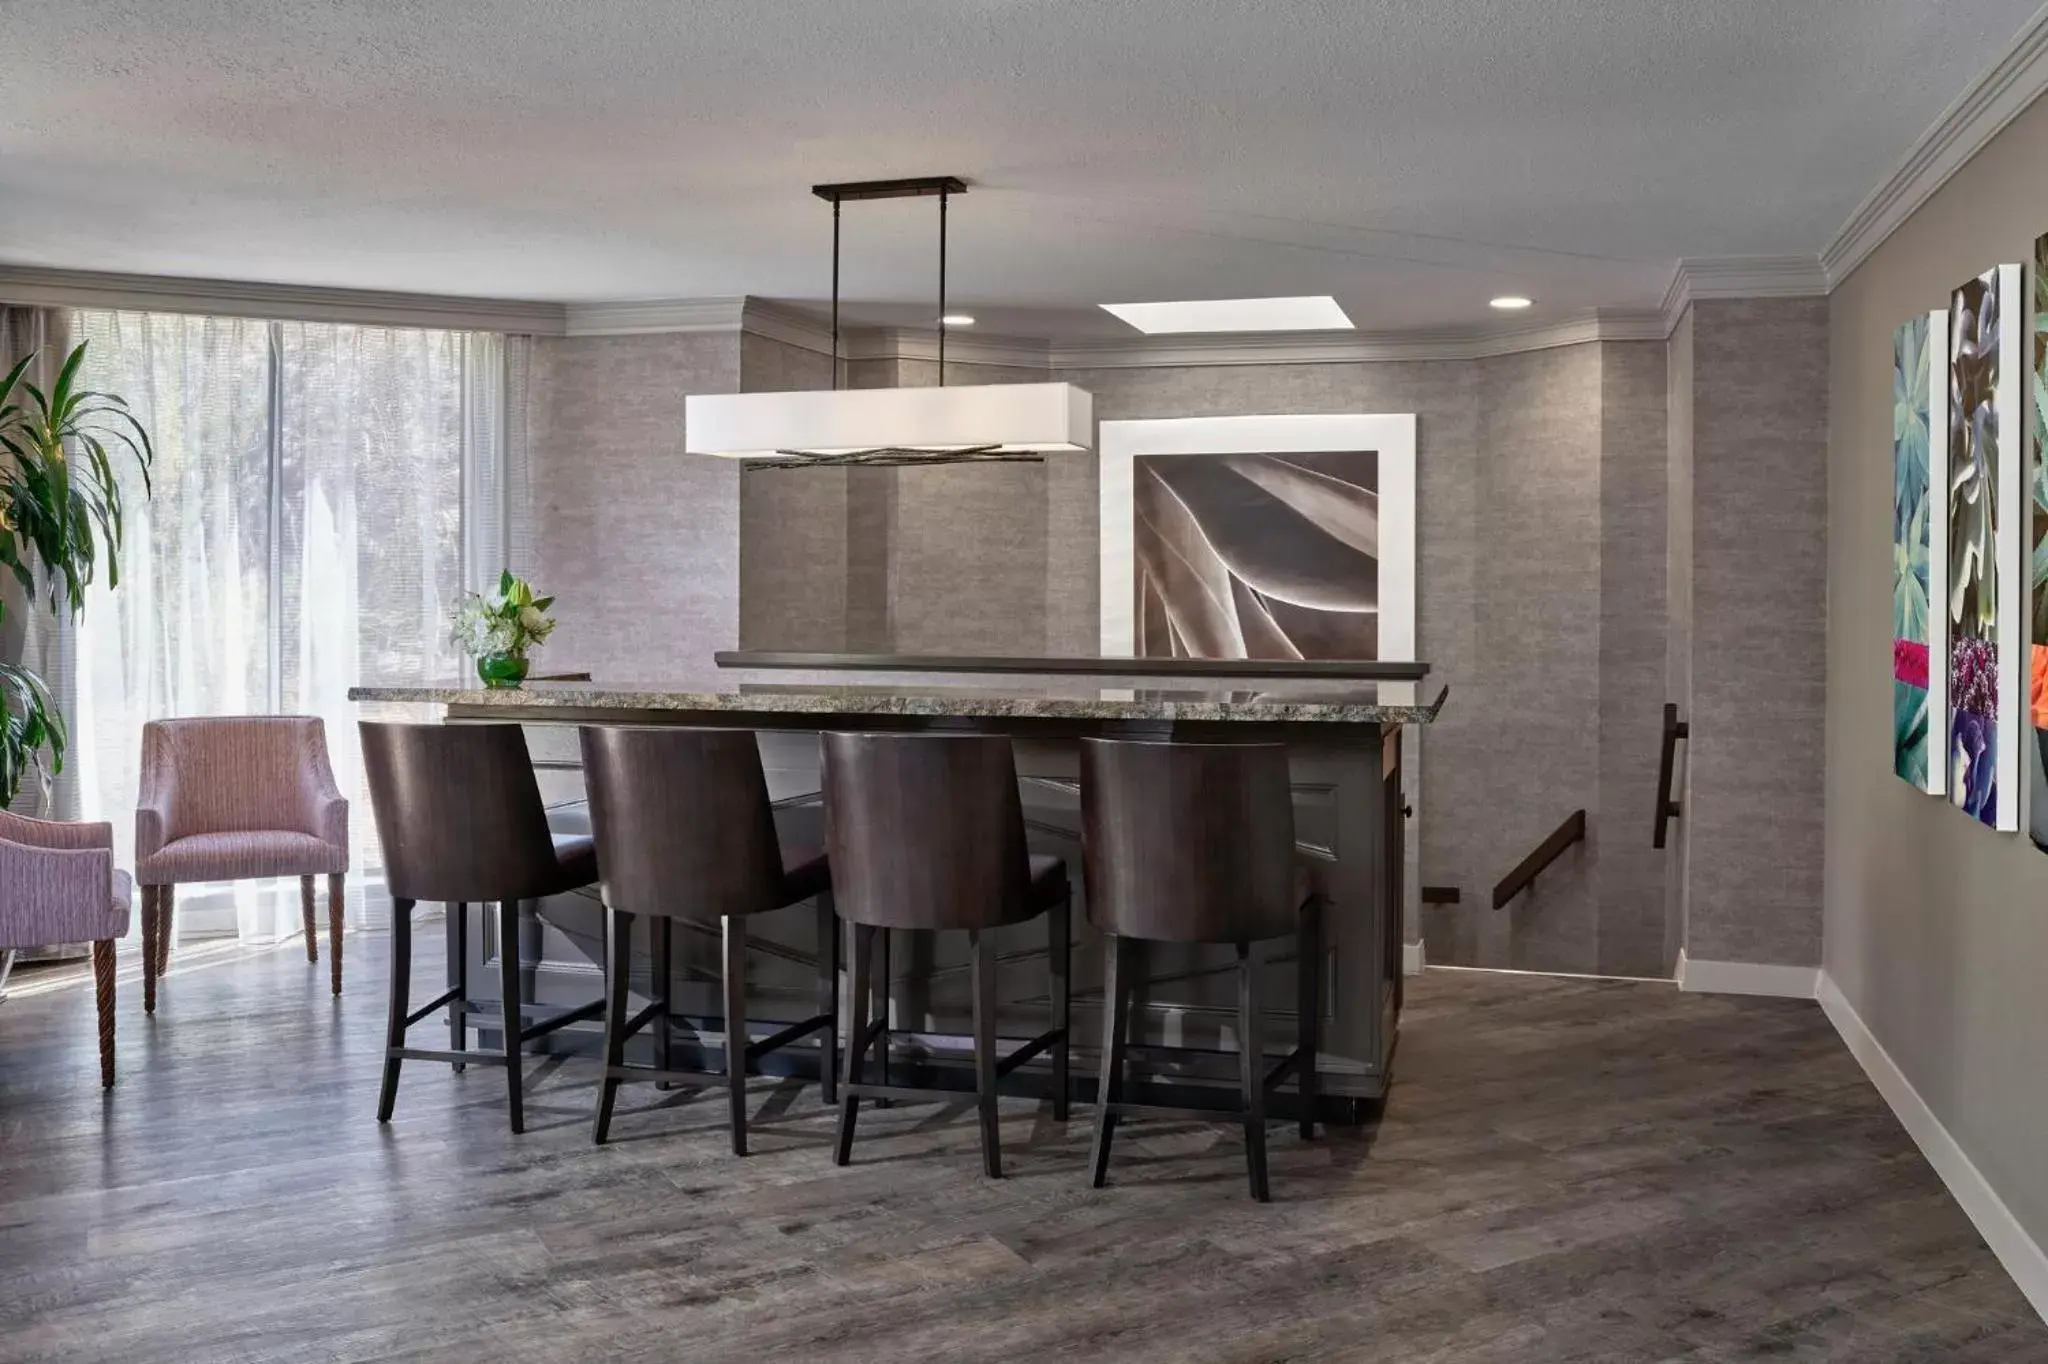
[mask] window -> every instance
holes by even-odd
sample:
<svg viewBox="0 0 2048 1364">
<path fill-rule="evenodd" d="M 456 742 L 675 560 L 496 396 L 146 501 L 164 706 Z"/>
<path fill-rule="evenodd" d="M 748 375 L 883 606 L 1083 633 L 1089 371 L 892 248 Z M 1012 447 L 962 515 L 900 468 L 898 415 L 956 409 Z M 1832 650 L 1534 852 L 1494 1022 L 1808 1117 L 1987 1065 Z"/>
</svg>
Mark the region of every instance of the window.
<svg viewBox="0 0 2048 1364">
<path fill-rule="evenodd" d="M 118 592 L 97 586 L 77 636 L 74 759 L 85 817 L 113 819 L 124 865 L 130 861 L 141 725 L 151 717 L 301 712 L 324 717 L 336 776 L 352 805 L 351 920 L 361 924 L 379 865 L 347 688 L 359 680 L 449 677 L 462 665 L 446 641 L 446 622 L 459 594 L 485 573 L 495 576 L 501 551 L 503 338 L 491 334 L 86 310 L 74 316 L 74 336 L 89 343 L 86 371 L 91 387 L 123 394 L 156 444 L 151 496 L 133 476 Z M 181 894 L 181 933 L 230 930 L 257 941 L 297 929 L 297 886 L 278 884 Z"/>
</svg>

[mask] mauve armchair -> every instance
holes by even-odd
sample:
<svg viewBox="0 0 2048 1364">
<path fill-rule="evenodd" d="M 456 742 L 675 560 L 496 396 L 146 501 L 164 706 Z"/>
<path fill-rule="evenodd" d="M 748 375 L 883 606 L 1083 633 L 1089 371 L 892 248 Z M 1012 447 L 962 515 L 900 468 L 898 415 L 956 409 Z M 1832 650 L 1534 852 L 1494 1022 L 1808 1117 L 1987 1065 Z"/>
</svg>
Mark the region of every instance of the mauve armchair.
<svg viewBox="0 0 2048 1364">
<path fill-rule="evenodd" d="M 327 876 L 332 992 L 341 994 L 344 887 L 348 862 L 347 801 L 340 795 L 329 763 L 322 722 L 318 717 L 266 716 L 156 720 L 144 726 L 136 835 L 136 879 L 142 889 L 145 1012 L 154 1013 L 157 977 L 167 967 L 174 888 L 177 884 L 299 876 L 308 961 L 318 961 L 313 878 Z"/>
<path fill-rule="evenodd" d="M 114 868 L 111 824 L 52 822 L 0 811 L 0 952 L 60 943 L 91 942 L 97 1000 L 102 1087 L 114 1086 L 114 1034 L 115 941 L 128 933 L 130 910 L 130 880 Z"/>
</svg>

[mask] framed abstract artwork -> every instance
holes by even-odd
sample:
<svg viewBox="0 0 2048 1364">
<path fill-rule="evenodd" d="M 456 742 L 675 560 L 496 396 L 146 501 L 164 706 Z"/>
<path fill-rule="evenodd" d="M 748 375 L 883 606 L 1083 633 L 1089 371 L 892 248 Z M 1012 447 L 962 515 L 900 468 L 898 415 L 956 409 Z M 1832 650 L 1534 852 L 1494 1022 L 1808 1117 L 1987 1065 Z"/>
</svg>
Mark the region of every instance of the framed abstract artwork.
<svg viewBox="0 0 2048 1364">
<path fill-rule="evenodd" d="M 1894 334 L 1892 663 L 1894 704 L 1893 765 L 1898 776 L 1927 793 L 1942 794 L 1948 774 L 1939 739 L 1947 712 L 1947 669 L 1929 662 L 1948 658 L 1946 610 L 1947 522 L 1934 491 L 1946 486 L 1947 332 L 1945 311 L 1937 311 L 1903 323 Z"/>
<path fill-rule="evenodd" d="M 1103 422 L 1100 426 L 1101 649 L 1108 656 L 1413 660 L 1415 648 L 1416 419 L 1412 414 L 1256 416 Z"/>
<path fill-rule="evenodd" d="M 2025 794 L 2021 773 L 2021 731 L 2030 727 L 2022 682 L 2030 673 L 2024 614 L 2031 578 L 2023 552 L 2024 458 L 2022 318 L 2025 314 L 2021 266 L 2000 264 L 1955 290 L 1949 308 L 1947 470 L 1948 786 L 1950 799 L 1971 816 L 1998 830 L 2018 831 Z"/>
</svg>

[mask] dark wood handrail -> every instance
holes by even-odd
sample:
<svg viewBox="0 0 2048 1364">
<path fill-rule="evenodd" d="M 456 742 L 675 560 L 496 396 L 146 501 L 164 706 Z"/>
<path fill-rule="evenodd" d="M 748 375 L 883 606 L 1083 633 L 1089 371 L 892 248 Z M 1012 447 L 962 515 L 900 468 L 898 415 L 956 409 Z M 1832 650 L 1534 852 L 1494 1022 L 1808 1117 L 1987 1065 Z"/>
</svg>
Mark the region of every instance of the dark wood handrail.
<svg viewBox="0 0 2048 1364">
<path fill-rule="evenodd" d="M 1665 703 L 1663 710 L 1663 726 L 1658 784 L 1658 803 L 1652 847 L 1659 849 L 1666 848 L 1668 823 L 1681 815 L 1681 805 L 1671 794 L 1675 770 L 1676 746 L 1679 741 L 1689 739 L 1689 724 L 1678 719 L 1678 709 L 1674 703 Z"/>
<path fill-rule="evenodd" d="M 1586 811 L 1581 809 L 1574 812 L 1537 848 L 1506 876 L 1493 890 L 1493 909 L 1500 910 L 1525 888 L 1570 846 L 1584 839 L 1586 830 Z"/>
</svg>

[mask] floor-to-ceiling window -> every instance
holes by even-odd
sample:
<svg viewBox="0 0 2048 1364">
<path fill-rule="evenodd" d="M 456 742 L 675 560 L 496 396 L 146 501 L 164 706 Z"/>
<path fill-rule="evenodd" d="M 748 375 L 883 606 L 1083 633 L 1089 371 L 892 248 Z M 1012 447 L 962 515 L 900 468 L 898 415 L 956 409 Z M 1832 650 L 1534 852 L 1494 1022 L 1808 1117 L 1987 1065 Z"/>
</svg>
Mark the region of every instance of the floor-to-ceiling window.
<svg viewBox="0 0 2048 1364">
<path fill-rule="evenodd" d="M 127 865 L 142 723 L 163 716 L 286 713 L 322 715 L 338 780 L 351 801 L 353 920 L 384 903 L 374 890 L 378 861 L 347 688 L 361 679 L 449 676 L 459 668 L 444 627 L 459 593 L 495 565 L 501 537 L 503 339 L 492 334 L 87 310 L 73 319 L 91 387 L 122 394 L 152 436 L 157 454 L 149 497 L 133 477 L 118 591 L 96 588 L 76 638 L 74 756 L 82 814 L 114 821 Z M 297 926 L 297 884 L 193 889 L 181 895 L 182 931 L 234 931 L 257 940 Z"/>
</svg>

